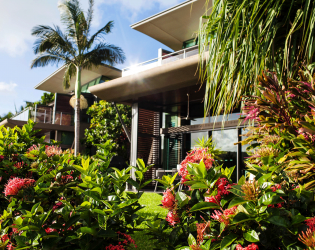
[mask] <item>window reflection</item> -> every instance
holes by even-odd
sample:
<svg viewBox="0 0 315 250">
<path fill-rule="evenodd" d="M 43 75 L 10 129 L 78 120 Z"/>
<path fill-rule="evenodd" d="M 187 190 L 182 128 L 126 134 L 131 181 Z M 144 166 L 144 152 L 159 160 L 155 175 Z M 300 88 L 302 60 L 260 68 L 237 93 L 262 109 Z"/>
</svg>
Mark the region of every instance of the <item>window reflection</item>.
<svg viewBox="0 0 315 250">
<path fill-rule="evenodd" d="M 238 130 L 236 129 L 227 129 L 229 130 L 225 130 L 213 131 L 212 134 L 213 142 L 216 143 L 216 148 L 221 150 L 225 152 L 219 156 L 220 158 L 219 160 L 215 160 L 221 165 L 222 163 L 224 167 L 232 167 L 237 165 L 237 145 L 234 145 L 234 143 L 238 142 Z M 236 166 L 231 178 L 236 181 Z"/>
</svg>

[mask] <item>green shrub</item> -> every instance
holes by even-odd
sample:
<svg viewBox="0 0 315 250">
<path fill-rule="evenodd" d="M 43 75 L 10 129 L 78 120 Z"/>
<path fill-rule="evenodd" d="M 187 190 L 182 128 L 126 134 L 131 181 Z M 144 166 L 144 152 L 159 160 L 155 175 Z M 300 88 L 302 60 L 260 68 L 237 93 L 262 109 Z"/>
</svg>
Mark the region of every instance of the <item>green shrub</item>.
<svg viewBox="0 0 315 250">
<path fill-rule="evenodd" d="M 34 138 L 32 130 L 34 124 L 30 122 L 21 129 L 7 129 L 1 128 L 0 139 L 0 156 L 1 154 L 0 170 L 4 172 L 10 170 L 15 176 L 8 174 L 2 176 L 1 186 L 2 200 L 1 205 L 0 230 L 1 242 L 0 249 L 6 248 L 27 249 L 87 249 L 109 249 L 121 243 L 121 250 L 135 243 L 128 235 L 134 232 L 135 227 L 141 224 L 144 218 L 135 213 L 143 207 L 139 202 L 142 192 L 125 192 L 127 182 L 140 190 L 149 182 L 143 182 L 143 176 L 149 167 L 145 167 L 143 161 L 138 160 L 138 166 L 120 170 L 108 167 L 112 154 L 111 144 L 109 141 L 102 145 L 97 155 L 92 158 L 88 157 L 74 157 L 70 152 L 61 150 L 58 146 L 42 144 L 42 139 L 38 140 Z M 137 180 L 133 180 L 130 176 L 130 171 L 136 171 Z M 17 168 L 16 162 L 24 160 Z"/>
</svg>

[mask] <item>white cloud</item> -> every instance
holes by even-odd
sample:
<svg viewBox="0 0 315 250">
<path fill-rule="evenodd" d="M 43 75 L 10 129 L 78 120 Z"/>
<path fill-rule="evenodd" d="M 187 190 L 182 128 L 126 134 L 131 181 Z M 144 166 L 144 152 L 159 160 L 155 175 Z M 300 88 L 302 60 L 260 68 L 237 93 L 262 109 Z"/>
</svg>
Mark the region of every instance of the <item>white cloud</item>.
<svg viewBox="0 0 315 250">
<path fill-rule="evenodd" d="M 44 24 L 46 25 L 59 24 L 59 12 L 57 8 L 57 0 L 26 0 L 16 0 L 14 1 L 0 1 L 0 51 L 7 53 L 12 56 L 20 55 L 29 50 L 31 50 L 34 39 L 31 35 L 31 30 L 34 26 Z"/>
<path fill-rule="evenodd" d="M 16 83 L 10 82 L 11 83 L 0 82 L 0 95 L 2 95 L 15 94 L 15 90 L 18 85 Z"/>
</svg>

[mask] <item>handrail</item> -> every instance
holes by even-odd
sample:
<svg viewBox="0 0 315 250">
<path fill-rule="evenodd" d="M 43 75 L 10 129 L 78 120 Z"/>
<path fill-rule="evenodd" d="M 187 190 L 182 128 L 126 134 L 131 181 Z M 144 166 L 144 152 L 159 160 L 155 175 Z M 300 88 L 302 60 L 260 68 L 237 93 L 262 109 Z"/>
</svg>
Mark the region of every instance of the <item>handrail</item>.
<svg viewBox="0 0 315 250">
<path fill-rule="evenodd" d="M 194 49 L 198 48 L 198 45 L 196 45 L 194 46 L 177 51 L 164 55 L 163 56 L 152 59 L 149 60 L 132 66 L 127 67 L 122 70 L 124 72 L 138 67 L 148 63 L 150 62 L 157 61 L 166 57 L 169 57 L 173 55 L 182 53 L 184 54 L 184 58 L 186 58 L 186 52 L 190 50 L 194 50 Z"/>
<path fill-rule="evenodd" d="M 10 118 L 10 119 L 14 118 L 28 110 L 32 110 L 32 107 L 28 107 L 24 109 Z"/>
</svg>

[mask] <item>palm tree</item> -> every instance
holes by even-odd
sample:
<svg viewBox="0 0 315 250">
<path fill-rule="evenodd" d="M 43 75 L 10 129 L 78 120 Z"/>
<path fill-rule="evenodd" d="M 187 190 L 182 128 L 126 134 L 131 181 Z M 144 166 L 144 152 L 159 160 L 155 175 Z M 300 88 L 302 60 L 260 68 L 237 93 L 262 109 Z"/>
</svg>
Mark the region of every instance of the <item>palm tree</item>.
<svg viewBox="0 0 315 250">
<path fill-rule="evenodd" d="M 213 0 L 212 13 L 208 16 L 202 16 L 199 33 L 200 63 L 200 75 L 206 86 L 205 106 L 206 114 L 213 111 L 213 115 L 228 114 L 237 106 L 242 95 L 256 93 L 255 83 L 259 75 L 265 70 L 275 71 L 280 82 L 284 83 L 284 79 L 288 77 L 294 78 L 298 73 L 299 69 L 302 65 L 313 67 L 315 47 L 315 0 L 244 0 L 240 1 L 230 0 Z"/>
<path fill-rule="evenodd" d="M 90 36 L 91 28 L 91 24 L 93 17 L 93 10 L 94 0 L 89 0 L 89 8 L 86 14 L 83 11 L 78 0 L 65 0 L 58 6 L 61 12 L 61 20 L 65 27 L 65 33 L 57 26 L 53 27 L 42 25 L 37 26 L 32 29 L 32 35 L 38 38 L 35 42 L 33 48 L 37 57 L 32 61 L 31 68 L 47 66 L 49 64 L 54 65 L 59 63 L 63 63 L 65 68 L 65 74 L 63 80 L 64 89 L 69 88 L 71 77 L 76 75 L 75 92 L 76 101 L 75 110 L 75 155 L 77 155 L 79 150 L 80 114 L 81 75 L 82 69 L 89 69 L 103 65 L 113 65 L 116 63 L 123 63 L 125 59 L 125 55 L 121 48 L 104 42 L 104 35 L 108 34 L 113 29 L 113 21 L 109 22 L 94 34 Z"/>
</svg>

